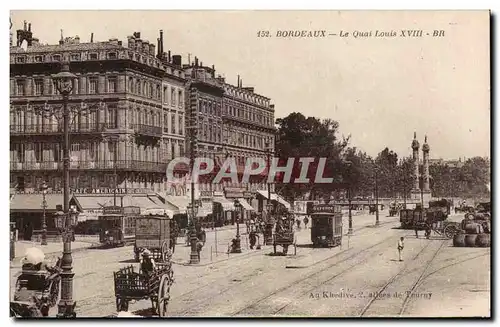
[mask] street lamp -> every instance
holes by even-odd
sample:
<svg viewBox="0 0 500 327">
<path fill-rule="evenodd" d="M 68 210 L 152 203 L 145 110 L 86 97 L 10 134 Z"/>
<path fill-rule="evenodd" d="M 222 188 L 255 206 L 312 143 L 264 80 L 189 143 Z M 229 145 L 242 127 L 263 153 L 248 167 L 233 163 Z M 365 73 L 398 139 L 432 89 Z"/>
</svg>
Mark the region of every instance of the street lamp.
<svg viewBox="0 0 500 327">
<path fill-rule="evenodd" d="M 61 277 L 61 299 L 58 306 L 58 312 L 57 317 L 62 318 L 75 318 L 76 314 L 74 310 L 76 304 L 73 300 L 73 280 L 71 246 L 71 236 L 67 232 L 70 227 L 69 196 L 69 112 L 68 107 L 69 95 L 73 88 L 73 82 L 76 78 L 76 75 L 72 74 L 69 69 L 69 63 L 65 62 L 60 72 L 52 76 L 56 88 L 63 98 L 63 129 L 64 133 L 63 154 L 63 196 L 64 202 L 63 211 L 66 216 L 65 229 L 65 233 L 63 233 L 63 255 L 61 261 L 61 266 L 62 270 Z"/>
<path fill-rule="evenodd" d="M 190 222 L 190 244 L 191 248 L 190 259 L 190 264 L 197 264 L 200 262 L 200 258 L 198 254 L 197 247 L 197 238 L 195 225 L 196 223 L 196 218 L 198 211 L 198 207 L 194 201 L 190 202 L 187 207 L 188 211 L 188 215 L 191 217 Z"/>
<path fill-rule="evenodd" d="M 47 245 L 47 234 L 46 215 L 46 207 L 47 209 L 46 195 L 48 187 L 45 181 L 41 186 L 43 200 L 42 201 L 43 214 L 42 219 L 42 234 L 41 245 Z"/>
<path fill-rule="evenodd" d="M 235 209 L 237 230 L 236 235 L 236 240 L 234 248 L 232 249 L 232 253 L 240 253 L 242 252 L 241 247 L 240 237 L 239 228 L 239 219 L 240 213 L 242 209 L 242 206 L 238 199 L 235 199 L 234 202 Z"/>
<path fill-rule="evenodd" d="M 271 185 L 269 179 L 270 170 L 271 166 L 271 154 L 270 141 L 267 141 L 265 144 L 266 149 L 267 161 L 268 168 L 267 175 L 267 184 L 268 198 L 267 203 L 268 211 L 268 215 L 270 215 L 271 211 L 272 210 L 269 210 L 273 208 L 271 200 Z"/>
<path fill-rule="evenodd" d="M 347 164 L 348 172 L 348 180 L 349 178 L 347 191 L 348 201 L 348 216 L 349 222 L 348 235 L 352 235 L 353 233 L 352 211 L 351 198 L 351 176 L 352 170 L 351 172 L 352 162 L 350 161 L 345 161 L 346 166 Z"/>
</svg>

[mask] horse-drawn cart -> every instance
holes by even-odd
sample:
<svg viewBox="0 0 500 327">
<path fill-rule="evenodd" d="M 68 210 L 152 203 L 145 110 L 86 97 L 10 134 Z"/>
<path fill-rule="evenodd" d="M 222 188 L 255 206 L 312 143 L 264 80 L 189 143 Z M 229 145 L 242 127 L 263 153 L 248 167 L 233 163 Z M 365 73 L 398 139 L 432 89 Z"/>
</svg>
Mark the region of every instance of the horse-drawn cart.
<svg viewBox="0 0 500 327">
<path fill-rule="evenodd" d="M 171 219 L 165 215 L 141 215 L 136 218 L 135 229 L 135 235 L 134 254 L 136 262 L 139 262 L 140 258 L 140 253 L 146 248 L 150 251 L 153 258 L 156 262 L 166 261 L 167 254 L 170 249 L 173 249 L 173 243 L 171 239 Z"/>
<path fill-rule="evenodd" d="M 133 266 L 125 267 L 114 273 L 114 279 L 116 303 L 117 311 L 128 311 L 129 301 L 134 300 L 150 299 L 152 304 L 153 311 L 161 317 L 165 318 L 170 297 L 170 288 L 174 281 L 173 276 L 172 264 L 170 260 L 171 254 L 164 263 L 157 263 L 154 271 L 149 276 L 135 272 Z"/>
<path fill-rule="evenodd" d="M 23 265 L 23 269 L 20 276 L 17 278 L 14 296 L 14 301 L 10 302 L 10 310 L 12 316 L 27 317 L 33 317 L 48 316 L 50 308 L 56 306 L 59 296 L 59 291 L 61 279 L 60 275 L 61 269 L 61 260 L 59 259 L 55 267 L 51 271 L 36 269 L 32 264 Z"/>
<path fill-rule="evenodd" d="M 428 238 L 430 237 L 432 231 L 441 236 L 443 236 L 449 239 L 453 238 L 456 233 L 457 235 L 460 231 L 459 223 L 447 221 L 446 219 L 436 218 L 436 216 L 426 211 L 418 210 L 413 210 L 413 228 L 416 230 L 425 230 L 426 232 L 425 236 Z"/>
<path fill-rule="evenodd" d="M 287 219 L 283 218 L 277 221 L 275 233 L 273 235 L 273 244 L 274 254 L 277 254 L 276 248 L 278 245 L 283 247 L 283 254 L 286 255 L 288 251 L 288 247 L 292 245 L 294 246 L 294 255 L 296 255 L 296 248 L 295 237 L 293 228 L 294 220 L 292 217 Z"/>
</svg>

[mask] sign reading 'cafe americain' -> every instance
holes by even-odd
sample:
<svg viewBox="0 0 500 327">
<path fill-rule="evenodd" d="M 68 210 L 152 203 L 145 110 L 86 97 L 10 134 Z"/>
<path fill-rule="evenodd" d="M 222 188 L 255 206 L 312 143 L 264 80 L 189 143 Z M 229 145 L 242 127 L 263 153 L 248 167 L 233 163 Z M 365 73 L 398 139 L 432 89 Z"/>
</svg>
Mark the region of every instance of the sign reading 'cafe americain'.
<svg viewBox="0 0 500 327">
<path fill-rule="evenodd" d="M 226 188 L 224 189 L 225 195 L 225 197 L 229 199 L 230 198 L 253 198 L 253 192 L 248 191 L 244 188 Z"/>
</svg>

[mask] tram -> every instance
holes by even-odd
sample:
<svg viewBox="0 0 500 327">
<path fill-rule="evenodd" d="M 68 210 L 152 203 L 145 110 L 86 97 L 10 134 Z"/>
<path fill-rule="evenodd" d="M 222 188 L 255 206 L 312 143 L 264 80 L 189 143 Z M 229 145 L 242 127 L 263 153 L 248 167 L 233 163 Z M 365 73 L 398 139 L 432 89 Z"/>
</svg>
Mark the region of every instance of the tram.
<svg viewBox="0 0 500 327">
<path fill-rule="evenodd" d="M 308 203 L 308 213 L 311 217 L 311 240 L 314 247 L 333 247 L 341 245 L 342 239 L 342 230 L 343 226 L 342 221 L 342 207 L 338 205 L 324 204 L 318 204 Z"/>
<path fill-rule="evenodd" d="M 118 246 L 123 246 L 129 244 L 133 244 L 135 240 L 135 232 L 136 218 L 140 216 L 140 207 L 134 206 L 119 207 L 117 206 L 103 207 L 103 214 L 98 217 L 100 231 L 100 235 L 99 239 L 101 244 L 105 246 L 109 246 L 113 247 Z"/>
</svg>

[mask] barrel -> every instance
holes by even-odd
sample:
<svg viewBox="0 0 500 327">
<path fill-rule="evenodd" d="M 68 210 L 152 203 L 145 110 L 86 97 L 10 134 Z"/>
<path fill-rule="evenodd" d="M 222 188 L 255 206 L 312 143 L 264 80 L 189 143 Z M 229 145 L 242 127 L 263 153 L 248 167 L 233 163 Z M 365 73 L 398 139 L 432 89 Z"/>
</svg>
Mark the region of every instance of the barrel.
<svg viewBox="0 0 500 327">
<path fill-rule="evenodd" d="M 478 234 L 466 234 L 465 239 L 465 243 L 466 247 L 475 247 L 476 245 L 476 241 Z"/>
<path fill-rule="evenodd" d="M 478 234 L 476 240 L 476 246 L 479 247 L 490 247 L 490 234 L 482 233 L 484 234 Z"/>
<path fill-rule="evenodd" d="M 459 233 L 461 234 L 456 234 L 453 239 L 453 246 L 458 247 L 465 247 L 465 234 Z"/>
<path fill-rule="evenodd" d="M 485 223 L 484 221 L 482 225 L 483 227 L 484 233 L 490 234 L 491 232 L 491 225 L 490 221 L 485 221 Z"/>
<path fill-rule="evenodd" d="M 467 234 L 479 234 L 480 232 L 479 228 L 479 224 L 472 222 L 470 222 L 465 224 L 464 229 Z"/>
</svg>

